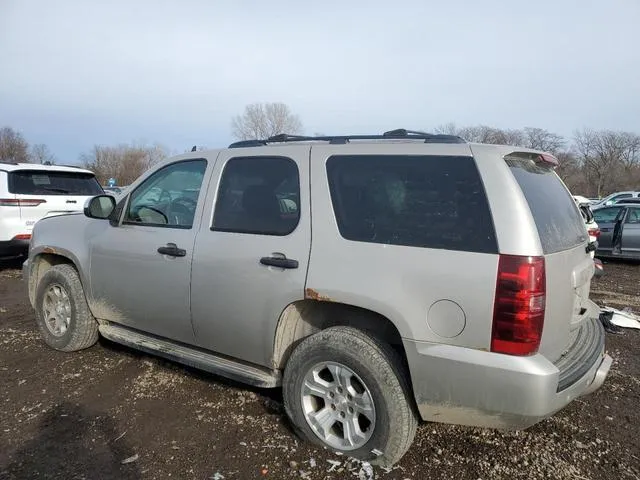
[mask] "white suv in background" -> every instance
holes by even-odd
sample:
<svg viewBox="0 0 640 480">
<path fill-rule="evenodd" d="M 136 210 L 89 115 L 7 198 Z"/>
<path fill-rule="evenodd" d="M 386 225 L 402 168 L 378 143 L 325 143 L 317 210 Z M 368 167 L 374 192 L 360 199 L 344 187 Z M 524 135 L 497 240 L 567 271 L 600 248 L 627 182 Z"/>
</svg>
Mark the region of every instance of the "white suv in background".
<svg viewBox="0 0 640 480">
<path fill-rule="evenodd" d="M 580 196 L 574 195 L 573 197 L 580 210 L 586 226 L 589 237 L 590 242 L 597 242 L 600 235 L 600 229 L 595 219 L 591 210 L 590 202 L 587 198 Z M 592 258 L 595 254 L 595 251 L 591 251 Z"/>
<path fill-rule="evenodd" d="M 0 258 L 27 255 L 33 227 L 38 220 L 48 216 L 83 211 L 86 199 L 103 193 L 102 188 L 91 171 L 73 167 L 41 165 L 37 164 L 11 163 L 0 162 Z"/>
</svg>

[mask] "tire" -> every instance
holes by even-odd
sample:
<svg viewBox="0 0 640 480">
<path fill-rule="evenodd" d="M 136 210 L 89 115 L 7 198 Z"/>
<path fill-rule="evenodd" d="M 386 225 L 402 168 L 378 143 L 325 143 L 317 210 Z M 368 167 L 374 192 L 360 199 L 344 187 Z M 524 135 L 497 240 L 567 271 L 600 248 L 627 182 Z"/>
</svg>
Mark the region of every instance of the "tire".
<svg viewBox="0 0 640 480">
<path fill-rule="evenodd" d="M 360 330 L 350 327 L 332 327 L 306 338 L 296 347 L 287 363 L 283 378 L 283 393 L 285 409 L 299 436 L 308 441 L 348 456 L 375 464 L 389 466 L 400 460 L 412 443 L 417 427 L 417 418 L 413 406 L 407 373 L 400 356 L 388 345 Z M 351 428 L 361 437 L 346 447 L 336 444 L 342 431 L 343 439 L 347 437 L 341 417 L 359 426 Z M 311 427 L 308 414 L 312 416 L 318 411 L 324 412 L 317 418 L 328 418 L 322 431 L 338 432 L 336 435 L 323 438 Z M 355 418 L 351 405 L 365 405 L 367 397 L 373 402 L 373 408 Z M 305 383 L 323 387 L 309 395 L 309 389 L 303 394 Z M 348 389 L 353 395 L 338 394 L 338 385 L 352 385 Z M 337 431 L 335 423 L 329 430 L 325 427 L 333 422 L 338 422 Z M 333 376 L 342 378 L 338 383 Z M 315 382 L 309 378 L 321 379 Z M 358 398 L 359 402 L 348 400 Z M 334 419 L 334 415 L 343 416 Z"/>
<path fill-rule="evenodd" d="M 89 309 L 78 273 L 73 266 L 66 264 L 60 264 L 53 267 L 45 273 L 38 284 L 35 299 L 36 320 L 41 334 L 46 344 L 54 349 L 67 352 L 82 350 L 94 345 L 98 339 L 98 324 Z M 62 313 L 54 313 L 57 319 L 63 318 L 63 322 L 56 322 L 46 313 L 52 311 L 51 305 L 59 305 L 62 303 Z M 60 298 L 64 299 L 61 303 Z"/>
</svg>

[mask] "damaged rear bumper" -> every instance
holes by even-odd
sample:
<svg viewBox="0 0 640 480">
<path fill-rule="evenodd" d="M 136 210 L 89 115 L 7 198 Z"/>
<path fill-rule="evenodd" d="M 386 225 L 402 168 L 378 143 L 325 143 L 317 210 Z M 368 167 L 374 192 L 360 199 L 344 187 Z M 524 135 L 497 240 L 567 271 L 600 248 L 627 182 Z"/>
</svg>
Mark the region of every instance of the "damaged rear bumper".
<svg viewBox="0 0 640 480">
<path fill-rule="evenodd" d="M 577 398 L 597 390 L 604 382 L 612 363 L 612 358 L 604 352 L 604 332 L 598 319 L 588 319 L 591 323 L 580 328 L 586 328 L 582 341 L 591 341 L 591 348 L 584 349 L 572 356 L 569 350 L 570 361 L 552 363 L 540 354 L 524 357 L 511 356 L 460 347 L 405 340 L 404 345 L 410 368 L 415 398 L 422 420 L 482 427 L 513 429 L 523 429 L 551 416 Z M 580 373 L 561 385 L 561 380 L 568 370 Z M 586 367 L 579 362 L 589 361 Z"/>
</svg>

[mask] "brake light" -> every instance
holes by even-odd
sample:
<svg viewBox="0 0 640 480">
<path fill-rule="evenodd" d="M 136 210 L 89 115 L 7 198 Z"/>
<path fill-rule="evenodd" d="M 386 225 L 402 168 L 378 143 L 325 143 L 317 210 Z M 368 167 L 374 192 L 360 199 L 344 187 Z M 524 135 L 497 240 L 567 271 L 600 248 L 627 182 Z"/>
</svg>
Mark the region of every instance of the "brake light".
<svg viewBox="0 0 640 480">
<path fill-rule="evenodd" d="M 540 344 L 544 322 L 546 295 L 546 279 L 544 257 L 501 255 L 499 260 L 495 298 L 491 344 L 491 352 L 515 355 L 530 355 L 536 353 Z"/>
<path fill-rule="evenodd" d="M 588 229 L 588 235 L 591 236 L 598 238 L 599 237 L 601 232 L 599 228 L 592 228 Z"/>
<path fill-rule="evenodd" d="M 12 238 L 15 240 L 31 240 L 31 234 L 29 233 L 21 233 L 20 235 L 16 235 L 16 236 Z"/>
<path fill-rule="evenodd" d="M 539 156 L 541 161 L 548 164 L 552 165 L 556 168 L 559 164 L 559 163 L 558 159 L 554 156 L 548 153 L 544 153 Z"/>
<path fill-rule="evenodd" d="M 46 203 L 46 200 L 42 199 L 0 199 L 0 206 L 6 206 L 27 207 L 38 206 L 41 204 Z"/>
</svg>

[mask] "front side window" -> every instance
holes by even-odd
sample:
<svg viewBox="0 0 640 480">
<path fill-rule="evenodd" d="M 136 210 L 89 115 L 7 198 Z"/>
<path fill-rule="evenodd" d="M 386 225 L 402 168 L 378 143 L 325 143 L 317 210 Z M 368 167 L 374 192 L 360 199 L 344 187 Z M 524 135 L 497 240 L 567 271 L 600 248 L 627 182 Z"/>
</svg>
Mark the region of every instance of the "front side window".
<svg viewBox="0 0 640 480">
<path fill-rule="evenodd" d="M 347 155 L 330 157 L 326 165 L 332 202 L 340 235 L 349 240 L 373 243 L 488 253 L 497 253 L 497 245 L 493 222 L 482 182 L 473 157 L 410 155 Z"/>
<path fill-rule="evenodd" d="M 620 211 L 621 207 L 612 207 L 610 208 L 605 208 L 596 210 L 592 213 L 597 223 L 614 223 Z"/>
<path fill-rule="evenodd" d="M 199 159 L 179 162 L 166 166 L 154 173 L 132 192 L 130 201 L 125 216 L 124 223 L 128 224 L 177 228 L 191 228 L 193 224 L 197 203 L 207 163 L 205 159 Z"/>
<path fill-rule="evenodd" d="M 212 230 L 217 231 L 253 234 L 283 236 L 292 233 L 298 224 L 300 215 L 300 184 L 297 164 L 292 159 L 281 157 L 239 157 L 230 159 L 225 165 L 221 180 L 215 208 Z"/>
</svg>

